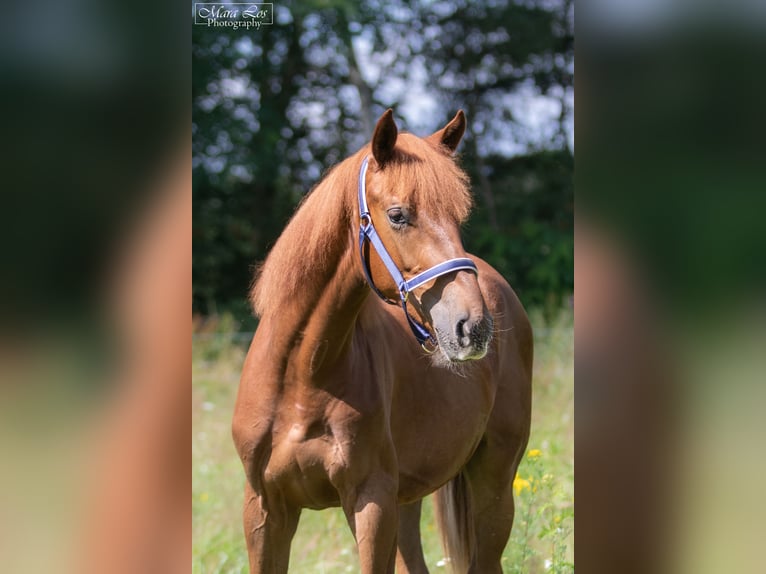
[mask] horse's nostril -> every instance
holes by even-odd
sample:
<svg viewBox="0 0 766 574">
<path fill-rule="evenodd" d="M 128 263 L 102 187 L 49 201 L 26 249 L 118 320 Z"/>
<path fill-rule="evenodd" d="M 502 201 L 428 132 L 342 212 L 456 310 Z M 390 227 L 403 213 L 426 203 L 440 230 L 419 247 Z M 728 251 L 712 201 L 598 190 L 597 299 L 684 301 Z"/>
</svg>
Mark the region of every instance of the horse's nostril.
<svg viewBox="0 0 766 574">
<path fill-rule="evenodd" d="M 464 335 L 468 334 L 465 332 L 465 328 L 466 320 L 462 319 L 457 322 L 455 332 L 458 339 L 461 339 Z"/>
<path fill-rule="evenodd" d="M 485 346 L 491 337 L 492 324 L 491 320 L 483 317 L 478 320 L 473 320 L 468 316 L 457 321 L 455 325 L 455 333 L 458 344 L 462 347 L 474 347 L 479 348 Z"/>
</svg>

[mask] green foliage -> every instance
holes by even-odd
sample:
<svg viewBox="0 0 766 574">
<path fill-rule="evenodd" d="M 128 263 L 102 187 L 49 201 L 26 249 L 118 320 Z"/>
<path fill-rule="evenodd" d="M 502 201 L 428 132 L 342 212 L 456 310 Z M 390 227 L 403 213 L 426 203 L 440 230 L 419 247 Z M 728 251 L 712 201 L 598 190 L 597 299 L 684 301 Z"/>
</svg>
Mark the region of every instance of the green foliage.
<svg viewBox="0 0 766 574">
<path fill-rule="evenodd" d="M 569 110 L 563 96 L 572 86 L 573 48 L 569 0 L 560 0 L 539 6 L 506 1 L 486 2 L 379 1 L 311 0 L 274 4 L 274 24 L 252 32 L 192 26 L 193 83 L 193 298 L 195 311 L 208 315 L 232 308 L 241 319 L 247 316 L 244 305 L 255 265 L 263 260 L 299 202 L 328 168 L 353 152 L 370 138 L 376 117 L 387 107 L 395 108 L 401 126 L 424 134 L 437 129 L 459 108 L 467 110 L 469 129 L 462 147 L 462 164 L 472 176 L 478 208 L 466 232 L 466 246 L 498 268 L 511 282 L 526 303 L 554 306 L 572 290 L 571 221 L 572 156 L 564 138 L 563 119 Z M 509 96 L 523 91 L 562 99 L 561 125 L 533 150 L 523 144 L 525 129 L 509 110 Z M 438 112 L 406 111 L 407 89 L 400 86 L 422 86 L 438 104 Z M 514 142 L 524 155 L 490 153 L 496 142 Z"/>
<path fill-rule="evenodd" d="M 573 292 L 573 157 L 568 151 L 545 151 L 530 155 L 511 158 L 493 156 L 484 160 L 489 173 L 486 189 L 476 194 L 477 207 L 464 235 L 466 248 L 490 261 L 516 289 L 524 303 L 556 309 L 560 306 L 562 297 Z"/>
</svg>

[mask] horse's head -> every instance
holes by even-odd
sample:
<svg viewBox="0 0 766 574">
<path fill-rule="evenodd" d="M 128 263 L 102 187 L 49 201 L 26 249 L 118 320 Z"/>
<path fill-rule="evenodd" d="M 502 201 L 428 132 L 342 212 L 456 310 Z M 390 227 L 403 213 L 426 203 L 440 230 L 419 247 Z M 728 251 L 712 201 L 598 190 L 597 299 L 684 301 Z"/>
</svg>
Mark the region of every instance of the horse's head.
<svg viewBox="0 0 766 574">
<path fill-rule="evenodd" d="M 471 201 L 468 178 L 456 164 L 452 156 L 465 130 L 466 122 L 462 111 L 444 128 L 424 139 L 408 134 L 399 134 L 390 109 L 377 122 L 371 145 L 372 157 L 366 179 L 368 209 L 378 235 L 395 264 L 406 280 L 447 260 L 467 257 L 460 236 L 460 226 L 470 213 Z M 442 357 L 451 363 L 482 358 L 486 353 L 493 329 L 493 322 L 483 298 L 476 275 L 472 270 L 459 269 L 438 277 L 413 290 L 409 300 L 438 344 Z M 373 282 L 384 295 L 394 300 L 399 298 L 398 287 L 375 250 L 371 248 L 368 259 Z"/>
</svg>

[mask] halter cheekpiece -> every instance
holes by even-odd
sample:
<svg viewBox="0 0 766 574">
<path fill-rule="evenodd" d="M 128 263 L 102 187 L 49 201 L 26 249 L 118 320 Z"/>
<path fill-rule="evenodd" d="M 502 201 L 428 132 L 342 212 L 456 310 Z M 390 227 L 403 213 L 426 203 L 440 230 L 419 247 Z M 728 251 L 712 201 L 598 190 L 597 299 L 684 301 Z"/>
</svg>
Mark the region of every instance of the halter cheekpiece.
<svg viewBox="0 0 766 574">
<path fill-rule="evenodd" d="M 430 351 L 426 346 L 429 342 L 434 350 L 438 344 L 427 329 L 410 315 L 407 308 L 407 302 L 410 292 L 430 281 L 449 273 L 460 270 L 467 270 L 478 274 L 478 270 L 473 261 L 467 258 L 453 258 L 438 264 L 406 280 L 396 265 L 383 244 L 373 224 L 367 203 L 366 194 L 366 176 L 369 158 L 365 157 L 360 168 L 358 188 L 358 195 L 360 215 L 360 226 L 359 243 L 362 266 L 368 283 L 372 289 L 381 299 L 390 304 L 401 304 L 413 334 L 424 349 Z M 365 256 L 364 248 L 367 241 L 375 249 L 398 288 L 400 301 L 393 301 L 386 297 L 376 286 L 372 278 L 369 263 Z"/>
</svg>

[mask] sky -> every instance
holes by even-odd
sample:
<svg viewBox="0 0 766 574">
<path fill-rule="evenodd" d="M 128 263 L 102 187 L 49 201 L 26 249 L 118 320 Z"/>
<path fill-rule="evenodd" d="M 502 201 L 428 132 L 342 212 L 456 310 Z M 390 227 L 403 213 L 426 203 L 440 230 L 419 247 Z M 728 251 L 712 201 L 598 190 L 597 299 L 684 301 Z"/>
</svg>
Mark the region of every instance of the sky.
<svg viewBox="0 0 766 574">
<path fill-rule="evenodd" d="M 505 104 L 511 111 L 520 128 L 507 131 L 516 139 L 492 139 L 493 152 L 510 156 L 524 154 L 531 148 L 543 147 L 557 130 L 561 106 L 560 97 L 544 95 L 534 86 L 530 84 L 507 96 Z M 402 102 L 396 113 L 404 117 L 411 131 L 420 134 L 433 127 L 438 119 L 445 115 L 439 107 L 439 103 L 427 86 L 428 78 L 422 62 L 414 58 L 408 79 L 393 79 L 376 93 L 380 99 Z M 375 84 L 380 70 L 372 56 L 372 43 L 365 35 L 357 35 L 354 39 L 354 48 L 365 78 L 369 84 Z M 574 151 L 574 92 L 569 88 L 564 98 L 569 111 L 566 122 L 567 137 L 570 149 Z"/>
</svg>

